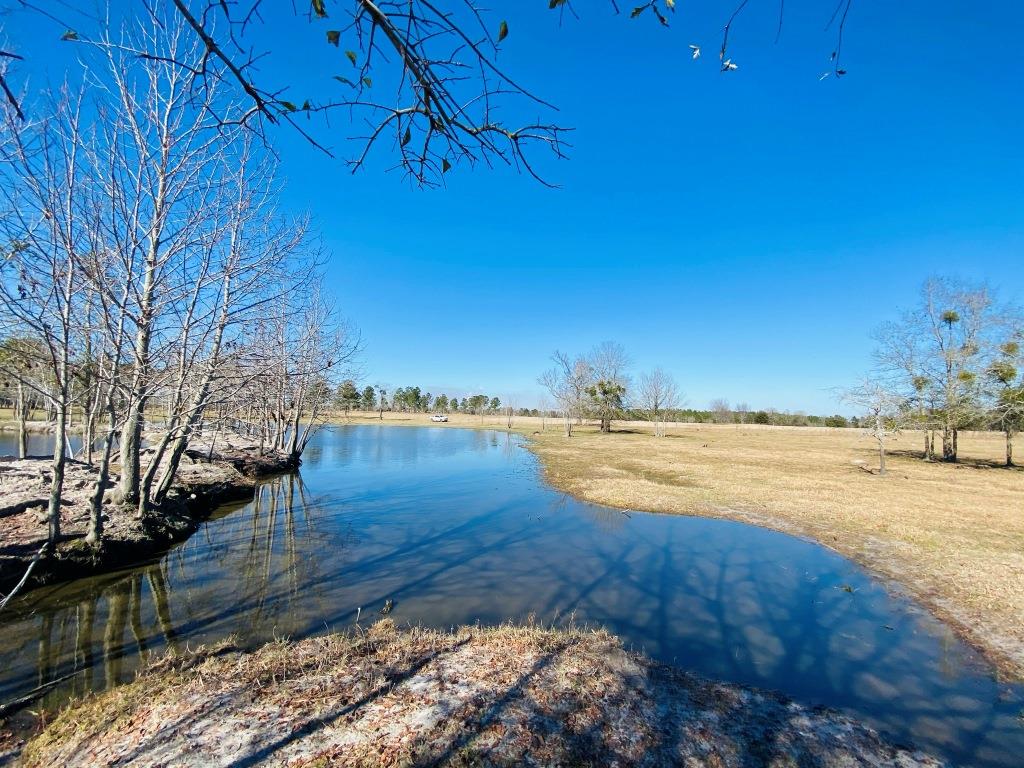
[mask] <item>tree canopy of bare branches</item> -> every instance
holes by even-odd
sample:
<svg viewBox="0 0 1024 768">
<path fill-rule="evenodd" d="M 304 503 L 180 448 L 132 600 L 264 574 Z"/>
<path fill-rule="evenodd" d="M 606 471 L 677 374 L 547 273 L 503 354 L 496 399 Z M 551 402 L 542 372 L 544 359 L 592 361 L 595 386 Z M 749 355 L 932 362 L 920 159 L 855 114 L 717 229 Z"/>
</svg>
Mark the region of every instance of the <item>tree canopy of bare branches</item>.
<svg viewBox="0 0 1024 768">
<path fill-rule="evenodd" d="M 907 401 L 896 394 L 883 382 L 867 379 L 858 385 L 844 392 L 842 396 L 843 400 L 858 409 L 863 417 L 862 421 L 866 434 L 876 442 L 879 458 L 878 474 L 881 476 L 887 474 L 886 461 L 886 452 L 889 438 L 899 433 L 908 424 L 909 412 Z"/>
<path fill-rule="evenodd" d="M 566 157 L 568 128 L 555 119 L 556 108 L 502 65 L 499 53 L 517 39 L 504 8 L 489 9 L 476 0 L 312 0 L 292 5 L 293 15 L 308 22 L 307 31 L 293 39 L 274 38 L 273 46 L 266 42 L 266 29 L 274 9 L 263 0 L 168 0 L 167 5 L 198 45 L 194 55 L 169 55 L 140 50 L 136 55 L 159 57 L 209 84 L 216 80 L 234 92 L 244 108 L 239 115 L 221 117 L 225 125 L 244 125 L 265 138 L 270 127 L 286 126 L 329 155 L 335 114 L 348 117 L 353 128 L 344 134 L 359 148 L 345 157 L 353 172 L 364 166 L 370 153 L 380 146 L 392 154 L 395 166 L 420 185 L 437 185 L 456 165 L 513 166 L 549 186 L 548 176 L 537 166 L 537 150 L 557 159 Z M 332 47 L 343 65 L 330 74 L 331 92 L 318 85 L 300 97 L 274 64 L 282 59 L 299 58 L 310 44 Z M 70 44 L 88 43 L 101 36 L 95 30 L 106 22 L 68 4 L 49 9 L 21 0 L 8 2 L 53 21 L 56 36 Z M 839 0 L 823 20 L 834 33 L 829 73 L 838 78 L 846 74 L 842 60 L 843 35 L 854 0 Z M 729 34 L 741 23 L 749 0 L 737 0 L 721 12 L 724 25 L 718 55 L 721 73 L 737 70 Z M 677 18 L 675 0 L 645 0 L 622 15 L 668 28 Z M 548 0 L 545 7 L 556 15 L 556 24 L 578 18 L 577 4 L 569 0 Z M 22 102 L 12 89 L 8 70 L 0 68 L 0 93 L 19 117 L 24 115 Z M 16 63 L 31 52 L 0 49 L 0 66 Z M 786 5 L 780 2 L 776 42 L 781 31 Z M 606 7 L 622 13 L 618 0 L 607 0 Z M 694 60 L 700 57 L 700 46 L 691 45 Z M 537 10 L 544 10 L 544 0 L 534 0 Z"/>
<path fill-rule="evenodd" d="M 987 288 L 945 278 L 933 278 L 924 283 L 918 303 L 895 321 L 884 324 L 875 333 L 877 366 L 893 392 L 916 404 L 918 426 L 924 429 L 939 429 L 942 437 L 942 458 L 956 462 L 958 432 L 984 419 L 984 376 L 999 355 L 1000 346 L 1013 335 L 1015 311 L 998 305 Z M 926 444 L 925 455 L 929 457 L 931 444 Z"/>
<path fill-rule="evenodd" d="M 635 402 L 654 425 L 655 436 L 660 437 L 665 436 L 665 413 L 680 406 L 681 398 L 678 387 L 672 376 L 659 367 L 642 375 L 639 380 Z"/>
</svg>

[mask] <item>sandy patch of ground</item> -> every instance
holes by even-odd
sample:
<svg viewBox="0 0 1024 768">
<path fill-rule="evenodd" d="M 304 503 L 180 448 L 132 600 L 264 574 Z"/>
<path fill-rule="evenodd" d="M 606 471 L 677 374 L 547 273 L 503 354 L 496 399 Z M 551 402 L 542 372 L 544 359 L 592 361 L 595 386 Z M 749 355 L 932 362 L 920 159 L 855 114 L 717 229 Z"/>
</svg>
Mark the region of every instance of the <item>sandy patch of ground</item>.
<svg viewBox="0 0 1024 768">
<path fill-rule="evenodd" d="M 934 759 L 886 744 L 875 733 L 844 716 L 825 710 L 810 710 L 773 695 L 701 679 L 624 651 L 617 640 L 604 632 L 505 627 L 494 629 L 466 628 L 450 633 L 413 629 L 398 631 L 386 619 L 362 633 L 271 644 L 253 653 L 238 654 L 225 647 L 164 660 L 132 684 L 87 699 L 62 713 L 23 752 L 24 766 L 355 766 L 440 765 L 777 766 L 938 766 Z"/>
</svg>

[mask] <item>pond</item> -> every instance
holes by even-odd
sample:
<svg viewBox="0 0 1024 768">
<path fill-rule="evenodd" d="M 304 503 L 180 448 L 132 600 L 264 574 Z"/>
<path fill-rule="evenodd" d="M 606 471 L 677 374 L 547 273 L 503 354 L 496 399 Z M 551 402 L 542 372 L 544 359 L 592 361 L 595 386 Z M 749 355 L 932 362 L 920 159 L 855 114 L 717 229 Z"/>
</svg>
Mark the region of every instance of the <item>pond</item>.
<svg viewBox="0 0 1024 768">
<path fill-rule="evenodd" d="M 1024 752 L 1024 689 L 997 681 L 988 665 L 945 626 L 827 548 L 790 536 L 735 522 L 619 511 L 576 501 L 543 484 L 537 461 L 514 435 L 460 429 L 355 426 L 324 429 L 307 450 L 300 473 L 262 483 L 251 502 L 224 507 L 191 538 L 158 561 L 119 573 L 30 592 L 0 619 L 0 703 L 56 679 L 46 701 L 53 706 L 73 692 L 106 687 L 130 679 L 142 660 L 165 648 L 213 642 L 232 634 L 246 646 L 285 636 L 299 637 L 348 627 L 360 611 L 363 623 L 376 619 L 385 600 L 393 600 L 395 622 L 434 626 L 527 620 L 603 625 L 640 651 L 704 675 L 780 691 L 804 703 L 836 706 L 877 727 L 896 741 L 909 742 L 962 765 L 1015 766 Z"/>
<path fill-rule="evenodd" d="M 54 437 L 52 433 L 29 432 L 27 436 L 27 455 L 31 457 L 52 456 L 54 447 Z M 16 457 L 18 451 L 17 432 L 4 430 L 0 432 L 0 456 L 7 456 Z M 72 434 L 68 439 L 70 450 L 76 453 L 81 449 L 83 443 L 82 436 L 78 434 Z"/>
</svg>

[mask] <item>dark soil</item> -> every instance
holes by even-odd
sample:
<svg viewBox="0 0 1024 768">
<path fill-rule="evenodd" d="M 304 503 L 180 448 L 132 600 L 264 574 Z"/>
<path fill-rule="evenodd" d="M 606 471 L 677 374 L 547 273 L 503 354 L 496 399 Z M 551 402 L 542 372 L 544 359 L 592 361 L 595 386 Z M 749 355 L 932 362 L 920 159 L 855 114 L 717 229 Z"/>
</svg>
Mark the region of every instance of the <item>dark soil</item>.
<svg viewBox="0 0 1024 768">
<path fill-rule="evenodd" d="M 115 488 L 106 489 L 104 537 L 101 548 L 90 547 L 84 540 L 88 523 L 89 498 L 95 486 L 96 470 L 79 461 L 69 461 L 66 469 L 61 521 L 62 539 L 53 551 L 43 556 L 33 569 L 27 586 L 50 584 L 114 570 L 157 556 L 173 544 L 188 538 L 219 505 L 252 496 L 258 478 L 297 469 L 298 460 L 287 454 L 265 451 L 243 443 L 225 443 L 214 454 L 202 446 L 190 449 L 178 472 L 176 482 L 164 503 L 140 519 L 134 508 L 117 504 Z M 0 592 L 6 592 L 21 579 L 29 564 L 46 540 L 47 528 L 45 516 L 52 473 L 50 458 L 30 458 L 23 460 L 0 458 Z"/>
</svg>

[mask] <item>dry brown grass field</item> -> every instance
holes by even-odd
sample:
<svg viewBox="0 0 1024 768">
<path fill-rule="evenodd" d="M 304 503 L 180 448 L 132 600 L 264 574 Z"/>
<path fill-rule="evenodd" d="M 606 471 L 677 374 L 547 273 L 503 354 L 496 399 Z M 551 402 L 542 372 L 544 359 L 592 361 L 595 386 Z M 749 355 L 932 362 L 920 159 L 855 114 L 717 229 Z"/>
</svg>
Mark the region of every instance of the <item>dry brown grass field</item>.
<svg viewBox="0 0 1024 768">
<path fill-rule="evenodd" d="M 1001 434 L 967 433 L 960 435 L 961 464 L 921 461 L 921 433 L 906 432 L 892 440 L 888 474 L 882 478 L 868 470 L 878 466 L 874 442 L 855 429 L 766 427 L 751 425 L 670 424 L 666 438 L 655 438 L 646 422 L 618 422 L 611 434 L 601 434 L 591 425 L 576 429 L 573 439 L 565 439 L 558 420 L 515 417 L 512 429 L 527 435 L 550 484 L 584 499 L 625 509 L 730 518 L 812 538 L 857 561 L 906 590 L 987 654 L 1005 672 L 1024 678 L 1024 470 L 1001 468 L 1004 446 Z M 506 428 L 504 419 L 455 414 L 445 427 Z M 428 414 L 384 414 L 386 425 L 430 425 Z M 350 414 L 349 423 L 370 423 L 377 415 Z"/>
</svg>

